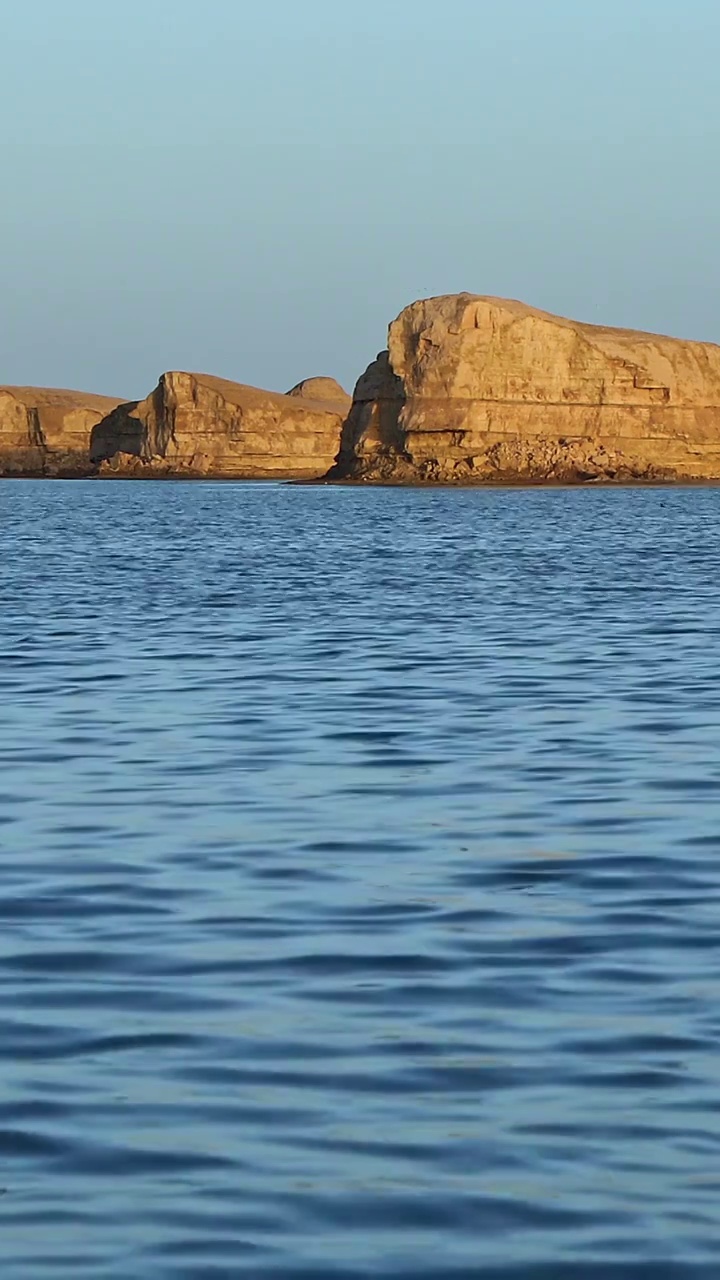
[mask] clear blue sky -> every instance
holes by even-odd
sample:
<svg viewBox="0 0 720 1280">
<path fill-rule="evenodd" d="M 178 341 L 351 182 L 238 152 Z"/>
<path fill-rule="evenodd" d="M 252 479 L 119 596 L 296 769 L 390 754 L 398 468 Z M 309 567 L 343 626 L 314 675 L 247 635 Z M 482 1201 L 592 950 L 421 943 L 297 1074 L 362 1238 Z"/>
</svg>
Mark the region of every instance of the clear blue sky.
<svg viewBox="0 0 720 1280">
<path fill-rule="evenodd" d="M 0 382 L 74 386 L 132 397 L 145 394 L 165 367 L 198 369 L 283 390 L 302 376 L 331 373 L 350 385 L 384 342 L 387 322 L 414 297 L 464 289 L 510 296 L 581 318 L 720 341 L 720 2 L 714 0 L 204 0 L 0 0 Z"/>
</svg>

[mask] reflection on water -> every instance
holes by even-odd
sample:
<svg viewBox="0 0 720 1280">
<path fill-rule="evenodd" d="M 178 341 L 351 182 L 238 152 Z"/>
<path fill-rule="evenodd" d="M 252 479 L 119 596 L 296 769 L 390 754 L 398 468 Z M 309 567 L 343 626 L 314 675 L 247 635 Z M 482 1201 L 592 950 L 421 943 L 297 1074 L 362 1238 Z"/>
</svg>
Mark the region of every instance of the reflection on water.
<svg viewBox="0 0 720 1280">
<path fill-rule="evenodd" d="M 716 1277 L 720 1243 L 720 492 L 716 490 L 401 491 L 204 484 L 1 482 L 3 560 L 0 587 L 0 833 L 3 873 L 0 901 L 0 1236 L 7 1280 L 258 1277 L 264 1280 L 420 1280 Z"/>
</svg>

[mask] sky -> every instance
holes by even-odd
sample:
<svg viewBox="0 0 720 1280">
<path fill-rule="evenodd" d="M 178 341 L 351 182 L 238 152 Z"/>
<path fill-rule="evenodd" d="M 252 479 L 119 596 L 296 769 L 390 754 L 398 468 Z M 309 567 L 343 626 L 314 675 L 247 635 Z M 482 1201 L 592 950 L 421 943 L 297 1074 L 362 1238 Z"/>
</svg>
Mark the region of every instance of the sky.
<svg viewBox="0 0 720 1280">
<path fill-rule="evenodd" d="M 330 375 L 351 386 L 385 341 L 388 322 L 417 297 L 465 290 L 511 297 L 579 319 L 720 342 L 720 91 L 720 4 L 715 0 L 267 0 L 22 0 L 0 0 L 0 383 L 63 386 L 133 398 L 146 395 L 166 368 L 202 371 L 283 391 L 307 375 Z"/>
</svg>

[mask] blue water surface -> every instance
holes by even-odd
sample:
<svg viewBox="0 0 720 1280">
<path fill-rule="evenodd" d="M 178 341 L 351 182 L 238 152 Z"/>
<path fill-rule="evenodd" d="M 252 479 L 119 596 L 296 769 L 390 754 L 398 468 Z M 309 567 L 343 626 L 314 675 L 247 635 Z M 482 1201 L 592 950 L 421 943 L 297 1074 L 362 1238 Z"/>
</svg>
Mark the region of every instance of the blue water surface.
<svg viewBox="0 0 720 1280">
<path fill-rule="evenodd" d="M 670 1280 L 720 1276 L 720 489 L 400 490 L 199 483 L 3 481 L 0 485 L 0 1274 L 4 1280 L 576 1280 Z"/>
</svg>

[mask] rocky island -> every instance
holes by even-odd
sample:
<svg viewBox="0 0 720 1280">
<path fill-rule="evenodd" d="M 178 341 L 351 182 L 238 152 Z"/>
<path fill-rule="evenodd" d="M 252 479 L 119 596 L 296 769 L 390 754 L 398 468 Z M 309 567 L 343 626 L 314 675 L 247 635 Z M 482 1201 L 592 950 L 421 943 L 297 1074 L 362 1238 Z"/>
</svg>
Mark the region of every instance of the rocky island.
<svg viewBox="0 0 720 1280">
<path fill-rule="evenodd" d="M 720 346 L 580 323 L 499 298 L 462 294 L 415 302 L 390 325 L 388 345 L 359 380 L 331 478 L 345 481 L 412 483 L 560 482 L 705 479 L 720 478 Z"/>
<path fill-rule="evenodd" d="M 423 484 L 675 482 L 720 479 L 720 346 L 571 321 L 514 301 L 465 293 L 415 301 L 389 327 L 388 345 L 359 379 L 352 400 L 338 383 L 328 377 L 308 378 L 283 395 L 201 373 L 167 371 L 145 400 L 127 401 L 76 392 L 10 387 L 0 388 L 0 475 L 163 477 L 306 480 L 342 483 Z"/>
<path fill-rule="evenodd" d="M 89 455 L 89 443 L 93 428 L 115 409 L 119 401 L 113 398 L 65 390 L 4 386 L 0 386 L 0 476 L 70 476 L 88 474 L 93 470 Z"/>
<path fill-rule="evenodd" d="M 92 428 L 89 444 L 89 459 L 100 475 L 171 476 L 270 479 L 315 479 L 325 474 L 336 458 L 342 426 L 352 400 L 332 378 L 313 378 L 299 384 L 286 395 L 266 391 L 203 374 L 169 372 L 162 375 L 156 388 L 144 401 L 121 404 Z"/>
</svg>

